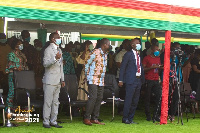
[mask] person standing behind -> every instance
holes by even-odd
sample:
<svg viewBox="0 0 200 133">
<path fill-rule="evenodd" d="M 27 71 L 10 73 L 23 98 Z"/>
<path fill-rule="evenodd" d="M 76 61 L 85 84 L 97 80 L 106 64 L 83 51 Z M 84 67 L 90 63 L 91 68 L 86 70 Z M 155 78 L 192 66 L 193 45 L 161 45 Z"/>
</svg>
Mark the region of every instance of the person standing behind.
<svg viewBox="0 0 200 133">
<path fill-rule="evenodd" d="M 173 71 L 171 72 L 170 73 L 170 80 L 169 89 L 169 108 L 168 112 L 169 114 L 168 116 L 171 122 L 175 120 L 175 115 L 176 115 L 179 103 L 179 99 L 178 82 L 179 80 L 181 85 L 183 81 L 182 68 L 182 67 L 186 66 L 190 61 L 193 56 L 190 56 L 189 60 L 187 56 L 182 56 L 181 64 L 180 62 L 180 58 L 175 51 L 180 51 L 181 47 L 180 48 L 180 43 L 176 42 L 174 42 L 171 47 L 171 53 L 172 53 L 170 57 L 170 71 Z M 174 76 L 173 72 L 177 72 L 176 73 Z M 184 53 L 182 52 L 181 52 L 182 54 Z M 174 80 L 175 79 L 177 80 Z"/>
<path fill-rule="evenodd" d="M 63 65 L 62 52 L 59 46 L 61 43 L 61 39 L 58 33 L 54 32 L 49 35 L 50 45 L 46 48 L 44 52 L 43 65 L 45 67 L 45 71 L 43 79 L 44 100 L 43 113 L 43 127 L 48 128 L 49 128 L 52 126 L 56 127 L 57 128 L 62 128 L 62 126 L 59 126 L 57 123 L 57 119 L 59 103 L 58 98 L 59 98 L 60 88 L 65 86 L 63 69 Z"/>
<path fill-rule="evenodd" d="M 148 41 L 146 42 L 145 43 L 145 48 L 142 52 L 142 58 L 145 59 L 143 58 L 147 56 L 147 50 L 151 47 L 151 43 Z"/>
<path fill-rule="evenodd" d="M 77 60 L 78 64 L 82 64 L 83 66 L 83 68 L 81 72 L 79 83 L 79 88 L 84 88 L 87 92 L 88 90 L 88 86 L 86 82 L 85 81 L 85 64 L 90 54 L 90 49 L 91 45 L 92 47 L 93 45 L 91 41 L 86 41 L 83 43 L 84 51 L 80 53 L 80 55 L 76 58 L 76 62 Z M 77 99 L 80 100 L 88 100 L 88 97 L 86 93 L 81 89 L 78 90 L 78 95 Z M 93 47 L 91 48 L 92 50 L 93 48 Z"/>
<path fill-rule="evenodd" d="M 144 73 L 143 68 L 141 64 L 141 60 L 138 52 L 141 48 L 141 46 L 139 40 L 135 38 L 131 40 L 131 44 L 132 50 L 127 52 L 126 53 L 123 58 L 120 69 L 119 80 L 119 86 L 122 87 L 124 83 L 126 83 L 125 90 L 126 88 L 126 93 L 124 105 L 123 114 L 122 123 L 129 124 L 138 124 L 135 122 L 133 122 L 133 120 L 138 103 L 139 100 L 141 87 L 142 83 L 144 83 Z"/>
<path fill-rule="evenodd" d="M 199 106 L 198 106 L 200 99 L 200 49 L 196 49 L 195 51 L 195 55 L 193 59 L 191 60 L 191 64 L 192 68 L 189 76 L 189 81 L 191 88 L 193 92 L 196 92 L 195 99 L 195 110 L 193 106 L 192 108 L 193 113 L 200 113 L 199 110 Z"/>
<path fill-rule="evenodd" d="M 22 51 L 25 55 L 27 59 L 27 64 L 30 70 L 33 70 L 34 68 L 34 59 L 35 51 L 36 51 L 33 45 L 29 44 L 30 42 L 30 38 L 31 40 L 30 34 L 28 30 L 24 30 L 21 32 L 21 36 L 23 41 L 23 45 L 24 47 Z"/>
<path fill-rule="evenodd" d="M 35 39 L 34 42 L 34 46 L 36 50 L 34 56 L 33 65 L 34 63 L 33 69 L 36 77 L 42 77 L 42 76 L 44 72 L 44 68 L 41 62 L 41 55 L 42 43 L 39 39 Z"/>
<path fill-rule="evenodd" d="M 131 42 L 130 40 L 126 39 L 122 42 L 122 45 L 123 49 L 116 55 L 115 59 L 116 65 L 118 69 L 117 68 L 117 73 L 116 77 L 118 83 L 119 80 L 119 75 L 121 63 L 124 55 L 127 51 L 129 51 L 130 42 Z M 125 97 L 125 93 L 126 93 L 124 85 L 123 87 L 120 87 L 119 94 L 119 98 L 124 99 Z M 123 105 L 121 108 L 119 105 L 118 109 L 118 113 L 121 114 L 123 113 Z"/>
<path fill-rule="evenodd" d="M 147 119 L 145 120 L 149 121 L 151 120 L 150 105 L 150 98 L 152 93 L 156 94 L 155 95 L 155 103 L 156 103 L 153 115 L 153 119 L 157 121 L 160 121 L 160 119 L 158 115 L 156 114 L 160 113 L 160 105 L 161 91 L 161 87 L 159 83 L 159 71 L 161 63 L 160 62 L 159 51 L 159 47 L 155 45 L 152 45 L 151 47 L 152 53 L 144 58 L 142 63 L 144 68 L 145 74 L 145 80 L 147 84 L 147 86 L 144 90 L 145 94 L 145 112 Z"/>
<path fill-rule="evenodd" d="M 69 52 L 69 46 L 67 45 L 66 44 L 64 49 L 63 56 L 63 68 L 64 74 L 75 74 L 74 64 L 71 56 Z"/>
<path fill-rule="evenodd" d="M 8 78 L 5 72 L 7 61 L 7 57 L 8 53 L 12 52 L 11 51 L 11 47 L 5 42 L 7 42 L 6 35 L 4 33 L 0 33 L 0 88 L 3 88 L 4 92 L 3 90 L 4 94 L 7 94 L 8 90 Z"/>
<path fill-rule="evenodd" d="M 123 49 L 118 53 L 117 54 L 115 58 L 115 61 L 118 69 L 117 72 L 116 78 L 119 79 L 119 75 L 121 63 L 124 55 L 128 50 L 129 52 L 128 47 L 130 44 L 130 40 L 126 39 L 122 42 L 122 45 Z"/>
<path fill-rule="evenodd" d="M 7 98 L 6 103 L 7 107 L 6 105 L 5 111 L 7 112 L 8 111 L 8 107 L 12 107 L 11 108 L 12 111 L 13 103 L 14 95 L 14 91 L 13 72 L 16 71 L 28 70 L 28 68 L 26 64 L 27 61 L 26 56 L 20 51 L 23 49 L 23 45 L 21 40 L 15 38 L 15 40 L 14 38 L 11 44 L 11 47 L 13 51 L 8 54 L 7 59 L 6 73 L 8 74 L 8 79 L 9 89 Z"/>
<path fill-rule="evenodd" d="M 154 37 L 151 41 L 151 45 L 155 45 L 159 46 L 159 41 L 155 38 Z M 151 53 L 151 48 L 150 46 L 148 50 L 147 48 L 146 55 L 150 55 Z"/>
<path fill-rule="evenodd" d="M 98 121 L 99 114 L 102 98 L 103 100 L 104 83 L 104 79 L 106 70 L 107 62 L 107 51 L 108 51 L 110 46 L 110 42 L 108 39 L 104 38 L 103 38 L 100 43 L 100 48 L 96 49 L 93 50 L 90 55 L 86 63 L 85 68 L 85 73 L 87 80 L 88 83 L 89 97 L 88 101 L 86 105 L 86 110 L 83 123 L 87 125 L 92 125 L 92 123 L 96 124 L 105 125 L 105 124 Z"/>
</svg>

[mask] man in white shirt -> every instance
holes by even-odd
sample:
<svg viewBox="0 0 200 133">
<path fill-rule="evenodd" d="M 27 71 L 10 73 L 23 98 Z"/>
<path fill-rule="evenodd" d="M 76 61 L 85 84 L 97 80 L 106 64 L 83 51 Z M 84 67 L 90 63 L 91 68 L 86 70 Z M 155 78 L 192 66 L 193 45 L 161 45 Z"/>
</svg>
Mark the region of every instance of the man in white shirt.
<svg viewBox="0 0 200 133">
<path fill-rule="evenodd" d="M 48 128 L 49 128 L 52 126 L 56 127 L 57 128 L 62 128 L 62 126 L 59 126 L 57 122 L 57 118 L 58 112 L 59 103 L 58 98 L 59 98 L 60 88 L 65 86 L 63 69 L 63 65 L 62 52 L 59 46 L 61 44 L 61 40 L 59 34 L 55 32 L 53 33 L 51 33 L 49 37 L 50 43 L 50 45 L 46 48 L 44 52 L 43 65 L 45 67 L 45 71 L 43 79 L 44 100 L 43 113 L 43 127 Z"/>
</svg>

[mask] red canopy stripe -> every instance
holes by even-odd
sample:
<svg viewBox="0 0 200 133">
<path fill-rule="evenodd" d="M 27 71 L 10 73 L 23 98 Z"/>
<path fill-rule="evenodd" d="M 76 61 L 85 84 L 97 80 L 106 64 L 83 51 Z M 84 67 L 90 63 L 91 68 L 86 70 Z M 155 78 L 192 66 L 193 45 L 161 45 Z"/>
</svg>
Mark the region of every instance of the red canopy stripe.
<svg viewBox="0 0 200 133">
<path fill-rule="evenodd" d="M 165 13 L 180 14 L 184 15 L 195 16 L 200 17 L 200 9 L 194 8 L 181 7 L 172 5 L 162 4 L 147 2 L 143 1 L 131 0 L 43 0 L 46 1 L 62 2 L 65 3 L 82 4 L 91 5 L 99 6 L 110 7 L 116 8 L 131 9 L 132 9 L 148 11 L 158 12 Z"/>
</svg>

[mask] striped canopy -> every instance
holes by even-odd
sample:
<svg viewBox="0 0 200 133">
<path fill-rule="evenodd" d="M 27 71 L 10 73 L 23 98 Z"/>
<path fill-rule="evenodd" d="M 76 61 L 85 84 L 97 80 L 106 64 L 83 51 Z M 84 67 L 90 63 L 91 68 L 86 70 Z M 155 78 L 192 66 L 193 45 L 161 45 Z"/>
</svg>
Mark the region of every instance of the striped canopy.
<svg viewBox="0 0 200 133">
<path fill-rule="evenodd" d="M 115 35 L 99 34 L 81 34 L 81 39 L 88 40 L 96 40 L 104 38 L 108 38 L 111 41 L 122 41 L 125 39 L 142 38 L 141 39 L 142 42 L 146 42 L 147 40 L 147 37 L 145 36 L 141 37 L 143 36 L 129 36 Z M 178 42 L 181 44 L 198 45 L 200 45 L 200 39 L 196 39 L 182 38 L 171 37 L 171 42 Z M 165 37 L 156 37 L 157 40 L 158 38 L 159 43 L 165 43 Z M 149 40 L 151 38 L 149 37 L 148 37 Z"/>
<path fill-rule="evenodd" d="M 146 29 L 169 30 L 183 32 L 200 33 L 200 8 L 198 3 L 192 3 L 196 0 L 183 0 L 179 1 L 171 0 L 166 1 L 158 0 L 17 0 L 0 0 L 0 16 L 3 17 L 19 18 L 26 19 L 33 19 L 44 20 L 57 21 L 78 23 L 91 24 L 105 25 L 138 28 Z"/>
</svg>

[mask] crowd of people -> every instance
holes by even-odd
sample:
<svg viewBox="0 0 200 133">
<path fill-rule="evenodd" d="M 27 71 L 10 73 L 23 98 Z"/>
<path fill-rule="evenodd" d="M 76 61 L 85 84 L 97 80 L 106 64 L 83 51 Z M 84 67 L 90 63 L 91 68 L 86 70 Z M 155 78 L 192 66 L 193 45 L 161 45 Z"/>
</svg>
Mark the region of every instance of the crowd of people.
<svg viewBox="0 0 200 133">
<path fill-rule="evenodd" d="M 133 121 L 136 109 L 140 98 L 140 94 L 143 94 L 144 98 L 144 107 L 147 121 L 160 121 L 161 101 L 165 48 L 159 49 L 159 42 L 155 37 L 149 42 L 145 42 L 145 49 L 141 51 L 141 41 L 138 37 L 131 40 L 125 39 L 120 46 L 115 49 L 115 52 L 112 51 L 112 47 L 109 40 L 105 38 L 97 41 L 96 46 L 90 41 L 86 41 L 81 44 L 77 41 L 75 43 L 71 42 L 65 45 L 65 48 L 61 48 L 61 39 L 58 33 L 55 32 L 50 34 L 49 39 L 44 46 L 40 40 L 36 39 L 34 41 L 34 45 L 29 44 L 30 42 L 30 34 L 27 30 L 23 30 L 21 33 L 22 40 L 13 37 L 6 39 L 6 35 L 0 32 L 0 84 L 7 96 L 6 103 L 6 112 L 8 107 L 12 108 L 14 95 L 13 71 L 31 70 L 34 71 L 36 80 L 36 86 L 43 88 L 44 94 L 43 119 L 43 127 L 48 128 L 54 126 L 58 128 L 63 128 L 57 123 L 57 119 L 59 103 L 58 99 L 59 97 L 60 88 L 65 86 L 64 74 L 76 74 L 79 84 L 79 88 L 83 88 L 89 92 L 89 98 L 82 89 L 78 89 L 78 100 L 87 100 L 87 105 L 83 109 L 84 124 L 88 125 L 97 124 L 103 125 L 106 123 L 102 123 L 98 120 L 101 103 L 103 98 L 104 82 L 104 78 L 106 73 L 115 75 L 119 86 L 119 98 L 124 99 L 124 106 L 118 108 L 118 113 L 123 115 L 122 123 L 129 124 L 139 124 Z M 181 45 L 177 42 L 171 44 L 171 51 L 170 60 L 171 64 L 170 69 L 169 106 L 169 119 L 173 121 L 177 112 L 179 96 L 178 95 L 177 82 L 173 82 L 177 80 L 181 82 L 189 82 L 192 89 L 196 104 L 196 110 L 193 110 L 199 113 L 198 108 L 198 102 L 200 99 L 199 77 L 200 69 L 200 50 L 188 45 Z M 152 99 L 154 102 L 154 108 L 153 115 L 151 115 L 150 102 Z M 41 86 L 41 82 L 43 82 L 43 86 Z"/>
</svg>

